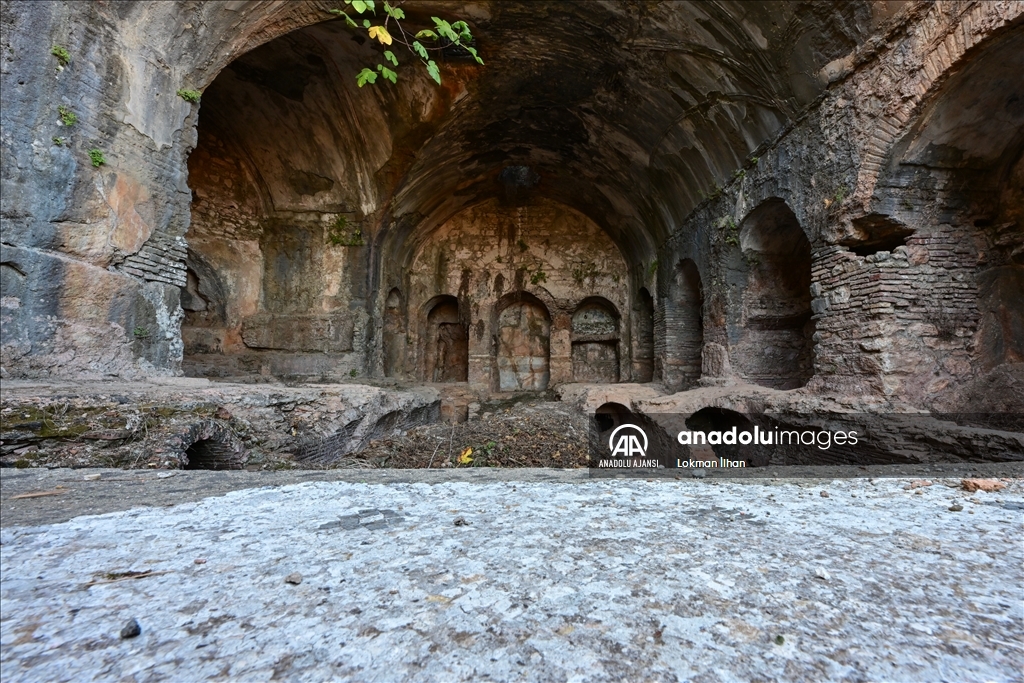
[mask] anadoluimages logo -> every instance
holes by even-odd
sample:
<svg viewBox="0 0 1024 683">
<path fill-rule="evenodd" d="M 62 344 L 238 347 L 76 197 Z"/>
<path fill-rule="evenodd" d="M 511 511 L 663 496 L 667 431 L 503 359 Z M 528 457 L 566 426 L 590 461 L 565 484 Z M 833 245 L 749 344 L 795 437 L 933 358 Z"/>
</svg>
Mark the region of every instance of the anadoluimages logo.
<svg viewBox="0 0 1024 683">
<path fill-rule="evenodd" d="M 623 424 L 613 430 L 609 438 L 609 448 L 613 458 L 617 456 L 625 458 L 645 458 L 648 447 L 648 438 L 643 429 L 638 426 L 630 424 Z M 622 430 L 633 430 L 637 433 L 626 432 Z M 639 439 L 642 438 L 642 447 Z"/>
</svg>

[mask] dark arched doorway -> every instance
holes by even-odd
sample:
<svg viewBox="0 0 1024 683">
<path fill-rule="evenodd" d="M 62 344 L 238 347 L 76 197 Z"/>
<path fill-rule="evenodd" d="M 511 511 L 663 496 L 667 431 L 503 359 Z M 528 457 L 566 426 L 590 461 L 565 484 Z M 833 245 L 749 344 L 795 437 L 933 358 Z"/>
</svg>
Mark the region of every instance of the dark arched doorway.
<svg viewBox="0 0 1024 683">
<path fill-rule="evenodd" d="M 426 333 L 424 340 L 425 380 L 435 382 L 466 382 L 468 375 L 468 335 L 465 325 L 461 322 L 458 300 L 453 296 L 440 296 L 430 301 L 426 323 Z"/>
<path fill-rule="evenodd" d="M 804 386 L 813 374 L 813 342 L 814 326 L 811 307 L 811 247 L 791 208 L 782 199 L 768 199 L 746 217 L 740 226 L 741 272 L 745 277 L 741 309 L 730 335 L 734 338 L 730 355 L 732 364 L 745 379 L 760 385 L 780 389 L 791 389 Z"/>
</svg>

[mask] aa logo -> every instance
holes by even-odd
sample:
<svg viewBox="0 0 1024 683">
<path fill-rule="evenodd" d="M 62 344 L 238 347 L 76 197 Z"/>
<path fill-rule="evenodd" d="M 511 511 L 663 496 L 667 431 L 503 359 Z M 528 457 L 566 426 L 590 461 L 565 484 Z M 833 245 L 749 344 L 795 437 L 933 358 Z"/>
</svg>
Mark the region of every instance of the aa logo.
<svg viewBox="0 0 1024 683">
<path fill-rule="evenodd" d="M 648 446 L 648 438 L 644 430 L 638 426 L 630 424 L 623 424 L 613 430 L 609 438 L 609 445 L 612 457 L 619 456 L 627 458 L 645 457 Z M 642 446 L 640 440 L 642 437 Z"/>
</svg>

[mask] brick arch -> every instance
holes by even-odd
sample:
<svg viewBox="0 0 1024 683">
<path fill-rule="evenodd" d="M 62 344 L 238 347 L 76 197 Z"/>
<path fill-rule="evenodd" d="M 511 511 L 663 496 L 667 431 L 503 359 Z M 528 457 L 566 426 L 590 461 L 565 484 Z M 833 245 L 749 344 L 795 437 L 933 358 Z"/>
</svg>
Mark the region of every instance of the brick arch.
<svg viewBox="0 0 1024 683">
<path fill-rule="evenodd" d="M 855 100 L 862 96 L 864 101 L 857 103 L 856 130 L 872 131 L 861 146 L 861 159 L 851 204 L 854 210 L 868 211 L 876 185 L 888 165 L 894 148 L 915 120 L 921 116 L 931 102 L 942 94 L 945 81 L 978 51 L 999 38 L 1005 31 L 1020 27 L 1024 12 L 1024 1 L 974 3 L 964 14 L 956 15 L 949 3 L 939 2 L 924 4 L 922 14 L 913 25 L 913 31 L 876 56 L 872 67 L 859 73 L 849 87 Z M 893 63 L 903 63 L 898 74 L 892 70 Z M 876 99 L 879 92 L 890 94 L 885 100 Z"/>
</svg>

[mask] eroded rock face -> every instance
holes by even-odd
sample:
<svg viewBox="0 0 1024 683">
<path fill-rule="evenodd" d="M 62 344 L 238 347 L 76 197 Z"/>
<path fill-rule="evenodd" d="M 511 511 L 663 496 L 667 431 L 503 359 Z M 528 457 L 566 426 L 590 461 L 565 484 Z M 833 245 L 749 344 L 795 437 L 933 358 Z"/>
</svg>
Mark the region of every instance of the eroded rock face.
<svg viewBox="0 0 1024 683">
<path fill-rule="evenodd" d="M 957 410 L 980 391 L 1007 409 L 1024 404 L 1007 369 L 1023 361 L 1024 249 L 1022 174 L 1024 2 L 970 3 L 951 13 L 932 3 L 616 2 L 424 2 L 406 5 L 411 27 L 438 15 L 464 17 L 472 24 L 486 67 L 453 56 L 442 63 L 443 87 L 408 68 L 395 85 L 357 88 L 353 74 L 381 56 L 317 3 L 3 3 L 2 368 L 6 376 L 136 376 L 165 373 L 337 379 L 361 374 L 442 383 L 468 382 L 476 391 L 540 390 L 568 382 L 663 382 L 670 391 L 747 382 L 778 389 L 895 397 L 921 407 Z M 174 94 L 183 88 L 203 91 L 199 106 Z M 59 65 L 50 45 L 65 46 L 72 61 Z M 101 150 L 106 163 L 92 166 L 89 150 Z"/>
</svg>

